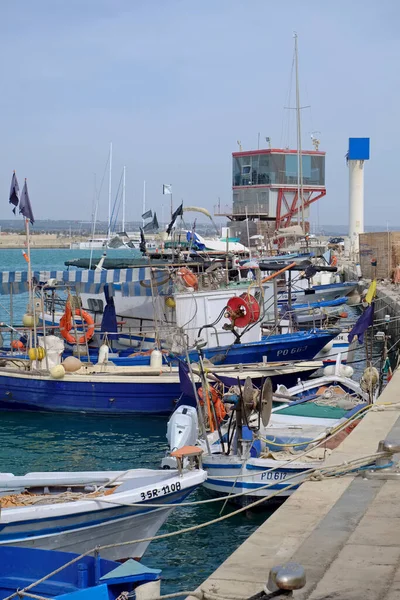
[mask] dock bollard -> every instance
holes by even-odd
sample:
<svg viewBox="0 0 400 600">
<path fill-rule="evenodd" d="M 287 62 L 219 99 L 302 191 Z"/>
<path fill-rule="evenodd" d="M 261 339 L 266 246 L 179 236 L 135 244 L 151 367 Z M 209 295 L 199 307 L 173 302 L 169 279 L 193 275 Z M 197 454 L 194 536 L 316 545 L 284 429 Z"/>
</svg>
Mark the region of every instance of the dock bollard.
<svg viewBox="0 0 400 600">
<path fill-rule="evenodd" d="M 376 460 L 376 466 L 381 467 L 388 465 L 391 461 L 394 454 L 400 453 L 400 444 L 388 439 L 379 441 L 377 452 L 384 452 L 388 454 L 388 456 L 378 457 Z"/>
<path fill-rule="evenodd" d="M 293 598 L 293 591 L 301 589 L 306 585 L 306 576 L 305 569 L 299 564 L 294 562 L 290 562 L 285 564 L 276 566 L 271 568 L 267 584 L 264 587 L 263 591 L 251 597 L 247 600 L 268 600 L 274 598 L 278 600 L 278 598 Z"/>
</svg>

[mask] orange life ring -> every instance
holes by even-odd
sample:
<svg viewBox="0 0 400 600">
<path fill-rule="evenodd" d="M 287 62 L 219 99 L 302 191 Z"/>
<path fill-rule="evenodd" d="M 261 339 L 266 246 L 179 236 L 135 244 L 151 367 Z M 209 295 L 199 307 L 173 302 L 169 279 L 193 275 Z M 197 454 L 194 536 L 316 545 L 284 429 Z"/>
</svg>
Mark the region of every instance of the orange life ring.
<svg viewBox="0 0 400 600">
<path fill-rule="evenodd" d="M 331 260 L 331 266 L 333 266 L 333 267 L 337 266 L 338 262 L 337 256 L 335 255 L 334 255 Z"/>
<path fill-rule="evenodd" d="M 186 287 L 190 287 L 195 289 L 196 291 L 198 288 L 198 278 L 189 268 L 185 267 L 181 267 L 178 272 L 178 274 L 182 279 L 186 286 Z"/>
<path fill-rule="evenodd" d="M 68 343 L 81 345 L 91 340 L 94 334 L 95 327 L 93 318 L 85 310 L 77 308 L 75 311 L 75 315 L 80 317 L 87 325 L 87 330 L 78 339 L 70 333 L 73 325 L 71 307 L 68 301 L 63 315 L 60 320 L 60 332 L 62 336 Z"/>
<path fill-rule="evenodd" d="M 210 410 L 210 405 L 207 406 L 210 421 L 211 431 L 214 431 L 218 424 L 220 424 L 226 416 L 227 412 L 221 398 L 221 396 L 214 387 L 208 385 L 207 403 L 209 403 L 210 399 L 213 403 L 217 420 L 217 423 L 215 423 L 214 414 Z M 198 394 L 201 400 L 203 400 L 204 392 L 201 386 L 198 391 Z"/>
</svg>

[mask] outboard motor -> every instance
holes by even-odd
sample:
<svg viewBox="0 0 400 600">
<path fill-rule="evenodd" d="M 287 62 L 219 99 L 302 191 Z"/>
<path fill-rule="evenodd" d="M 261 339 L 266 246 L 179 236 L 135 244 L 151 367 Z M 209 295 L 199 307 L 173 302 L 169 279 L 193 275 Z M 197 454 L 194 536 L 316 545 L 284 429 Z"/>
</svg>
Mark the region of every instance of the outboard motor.
<svg viewBox="0 0 400 600">
<path fill-rule="evenodd" d="M 196 445 L 199 434 L 197 410 L 191 406 L 182 405 L 175 410 L 168 422 L 167 427 L 167 438 L 169 445 L 169 451 L 167 456 L 162 461 L 160 466 L 164 469 L 175 469 L 177 466 L 175 458 L 169 456 L 169 453 L 188 445 Z"/>
</svg>

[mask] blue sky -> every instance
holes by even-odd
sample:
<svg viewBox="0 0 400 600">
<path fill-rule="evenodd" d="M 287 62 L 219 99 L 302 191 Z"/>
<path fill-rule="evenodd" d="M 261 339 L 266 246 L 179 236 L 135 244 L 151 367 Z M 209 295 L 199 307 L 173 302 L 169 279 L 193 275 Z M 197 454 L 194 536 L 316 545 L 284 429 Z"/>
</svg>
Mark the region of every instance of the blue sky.
<svg viewBox="0 0 400 600">
<path fill-rule="evenodd" d="M 327 195 L 312 212 L 312 220 L 327 224 L 345 224 L 348 216 L 348 175 L 345 162 L 348 136 L 371 137 L 371 159 L 365 173 L 366 225 L 400 222 L 400 204 L 397 193 L 400 85 L 398 72 L 400 3 L 395 0 L 337 0 L 333 1 L 212 0 L 3 0 L 0 5 L 0 72 L 3 85 L 0 100 L 0 181 L 4 199 L 1 219 L 11 216 L 7 201 L 12 169 L 16 169 L 21 184 L 27 176 L 35 217 L 90 220 L 94 191 L 94 173 L 100 181 L 107 161 L 109 141 L 114 147 L 113 191 L 115 195 L 123 164 L 127 169 L 127 220 L 138 218 L 141 212 L 143 179 L 147 180 L 147 202 L 161 215 L 162 183 L 172 183 L 175 200 L 212 209 L 220 196 L 222 205 L 231 201 L 231 152 L 236 150 L 239 139 L 245 149 L 257 148 L 257 134 L 271 137 L 273 146 L 295 145 L 294 117 L 282 108 L 287 104 L 293 53 L 293 30 L 298 32 L 302 105 L 312 105 L 303 111 L 303 148 L 311 148 L 310 132 L 320 131 L 321 149 L 326 150 Z M 107 217 L 107 184 L 100 198 L 100 218 Z"/>
</svg>

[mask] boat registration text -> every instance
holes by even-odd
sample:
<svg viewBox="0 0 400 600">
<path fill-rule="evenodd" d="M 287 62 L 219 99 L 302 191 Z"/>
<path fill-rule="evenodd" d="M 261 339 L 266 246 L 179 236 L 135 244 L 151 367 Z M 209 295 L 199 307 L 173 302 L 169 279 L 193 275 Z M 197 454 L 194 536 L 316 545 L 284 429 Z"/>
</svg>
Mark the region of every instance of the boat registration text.
<svg viewBox="0 0 400 600">
<path fill-rule="evenodd" d="M 181 482 L 177 482 L 169 485 L 164 485 L 163 487 L 159 488 L 150 489 L 141 493 L 141 500 L 146 500 L 161 497 L 170 493 L 173 493 L 177 491 L 181 490 Z"/>
</svg>

